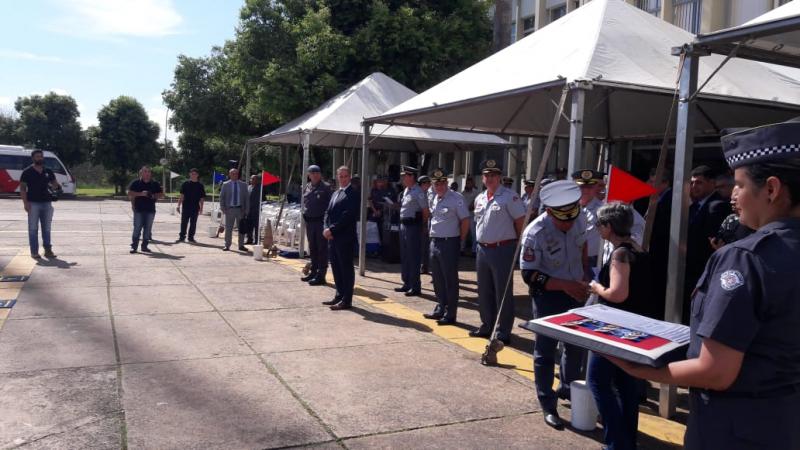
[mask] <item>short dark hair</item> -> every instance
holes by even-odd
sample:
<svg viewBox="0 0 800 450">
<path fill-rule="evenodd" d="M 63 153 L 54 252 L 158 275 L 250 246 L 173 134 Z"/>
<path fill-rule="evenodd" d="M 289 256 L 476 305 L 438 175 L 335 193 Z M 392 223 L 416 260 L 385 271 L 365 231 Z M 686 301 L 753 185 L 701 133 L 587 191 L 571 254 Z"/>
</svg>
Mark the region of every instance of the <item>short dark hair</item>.
<svg viewBox="0 0 800 450">
<path fill-rule="evenodd" d="M 39 149 L 36 149 L 31 152 L 31 158 L 33 158 L 37 153 L 42 155 L 43 157 L 43 151 Z"/>
<path fill-rule="evenodd" d="M 781 162 L 771 163 L 759 163 L 745 166 L 748 175 L 757 187 L 762 188 L 769 177 L 775 177 L 779 179 L 782 184 L 786 185 L 790 195 L 790 200 L 793 207 L 800 204 L 800 158 L 792 158 Z"/>
<path fill-rule="evenodd" d="M 694 168 L 691 172 L 691 177 L 696 177 L 701 176 L 709 180 L 715 179 L 717 174 L 712 168 L 706 165 L 701 165 Z"/>
<path fill-rule="evenodd" d="M 191 168 L 189 171 L 189 173 L 196 172 L 194 173 L 199 173 L 198 169 L 196 168 Z"/>
<path fill-rule="evenodd" d="M 597 212 L 597 223 L 601 225 L 609 225 L 616 236 L 623 237 L 630 237 L 633 224 L 633 208 L 626 204 L 617 201 L 610 203 L 599 208 Z"/>
</svg>

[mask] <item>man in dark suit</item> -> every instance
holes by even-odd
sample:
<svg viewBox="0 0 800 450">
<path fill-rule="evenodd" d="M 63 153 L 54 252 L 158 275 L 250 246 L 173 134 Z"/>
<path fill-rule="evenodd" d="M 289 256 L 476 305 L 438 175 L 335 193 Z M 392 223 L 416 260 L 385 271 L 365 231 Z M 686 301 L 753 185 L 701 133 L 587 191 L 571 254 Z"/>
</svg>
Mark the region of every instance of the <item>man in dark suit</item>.
<svg viewBox="0 0 800 450">
<path fill-rule="evenodd" d="M 655 209 L 652 213 L 655 214 L 649 245 L 649 249 L 651 273 L 650 279 L 653 286 L 654 298 L 654 311 L 660 311 L 660 316 L 655 318 L 663 318 L 665 307 L 665 300 L 667 277 L 667 268 L 672 197 L 672 189 L 671 184 L 672 174 L 665 170 L 661 180 L 656 180 L 655 169 L 651 171 L 649 183 L 658 191 L 658 198 Z M 651 214 L 648 210 L 647 214 Z"/>
<path fill-rule="evenodd" d="M 322 304 L 329 305 L 331 310 L 343 310 L 351 308 L 355 276 L 353 261 L 353 253 L 357 238 L 356 223 L 359 217 L 359 190 L 354 188 L 351 184 L 351 175 L 349 167 L 343 166 L 337 170 L 337 178 L 339 189 L 333 193 L 326 214 L 323 236 L 329 241 L 329 256 L 336 289 L 335 298 Z"/>
<path fill-rule="evenodd" d="M 692 202 L 689 209 L 689 222 L 687 240 L 686 271 L 684 290 L 684 301 L 682 322 L 689 325 L 691 299 L 692 293 L 705 268 L 706 263 L 714 251 L 710 240 L 716 236 L 722 222 L 731 212 L 730 204 L 723 199 L 716 190 L 715 182 L 717 174 L 710 167 L 701 165 L 691 171 L 690 194 Z"/>
</svg>

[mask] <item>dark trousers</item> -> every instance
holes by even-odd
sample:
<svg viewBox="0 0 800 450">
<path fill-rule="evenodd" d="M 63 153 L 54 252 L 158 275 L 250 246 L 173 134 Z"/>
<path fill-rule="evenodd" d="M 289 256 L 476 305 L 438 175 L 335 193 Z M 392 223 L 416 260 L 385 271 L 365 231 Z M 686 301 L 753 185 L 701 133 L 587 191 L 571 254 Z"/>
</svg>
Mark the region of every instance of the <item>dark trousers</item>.
<svg viewBox="0 0 800 450">
<path fill-rule="evenodd" d="M 770 449 L 787 450 L 800 448 L 800 416 L 797 412 L 800 407 L 800 392 L 771 398 L 748 398 L 701 394 L 697 389 L 691 389 L 689 397 L 690 410 L 684 444 L 686 450 Z"/>
<path fill-rule="evenodd" d="M 255 244 L 259 244 L 259 237 L 258 233 L 259 229 L 259 217 L 258 210 L 251 210 L 248 215 L 242 226 L 248 242 L 251 242 Z"/>
<path fill-rule="evenodd" d="M 356 235 L 335 237 L 329 241 L 329 252 L 331 268 L 333 274 L 336 290 L 336 298 L 339 298 L 343 304 L 348 305 L 352 304 L 352 299 L 354 287 L 355 274 L 353 262 L 354 248 L 356 240 Z"/>
<path fill-rule="evenodd" d="M 455 320 L 457 315 L 459 291 L 458 265 L 460 253 L 460 237 L 440 238 L 432 237 L 430 241 L 430 266 L 437 303 L 434 314 L 440 315 L 449 320 Z"/>
<path fill-rule="evenodd" d="M 490 332 L 499 314 L 500 317 L 497 330 L 496 337 L 502 339 L 510 338 L 514 317 L 513 283 L 507 283 L 515 261 L 515 241 L 507 245 L 491 248 L 486 248 L 479 245 L 477 251 L 476 260 L 479 306 L 481 323 L 480 331 Z M 505 295 L 506 300 L 502 302 Z"/>
<path fill-rule="evenodd" d="M 638 380 L 625 372 L 602 356 L 589 352 L 587 375 L 587 384 L 591 391 L 603 421 L 604 435 L 604 442 L 609 450 L 636 450 L 636 441 L 638 426 L 638 408 L 639 386 Z"/>
<path fill-rule="evenodd" d="M 429 273 L 429 265 L 431 254 L 430 250 L 431 240 L 429 234 L 429 230 L 425 229 L 428 227 L 420 227 L 422 232 L 420 240 L 421 249 L 420 266 L 420 273 Z"/>
<path fill-rule="evenodd" d="M 542 335 L 537 335 L 534 346 L 534 366 L 535 384 L 539 401 L 544 412 L 556 412 L 557 396 L 553 389 L 555 356 L 558 341 Z M 547 291 L 540 295 L 533 297 L 533 303 L 534 319 L 565 312 L 571 309 L 580 306 L 577 301 L 561 291 Z M 565 343 L 561 357 L 559 370 L 560 374 L 560 382 L 559 391 L 569 394 L 569 386 L 571 382 L 580 379 L 585 350 Z"/>
<path fill-rule="evenodd" d="M 181 212 L 181 221 L 180 226 L 179 239 L 184 240 L 187 236 L 187 224 L 188 226 L 188 238 L 193 240 L 195 236 L 196 229 L 196 225 L 199 213 L 197 209 L 193 210 L 184 206 Z"/>
<path fill-rule="evenodd" d="M 322 220 L 312 221 L 306 221 L 306 234 L 310 251 L 311 267 L 310 275 L 315 279 L 319 279 L 324 280 L 327 272 L 328 262 L 328 241 L 323 237 L 324 226 Z"/>
<path fill-rule="evenodd" d="M 421 291 L 420 271 L 421 257 L 421 232 L 420 225 L 416 224 L 405 225 L 401 223 L 400 230 L 400 245 L 401 263 L 402 271 L 401 275 L 403 286 L 406 290 Z"/>
</svg>

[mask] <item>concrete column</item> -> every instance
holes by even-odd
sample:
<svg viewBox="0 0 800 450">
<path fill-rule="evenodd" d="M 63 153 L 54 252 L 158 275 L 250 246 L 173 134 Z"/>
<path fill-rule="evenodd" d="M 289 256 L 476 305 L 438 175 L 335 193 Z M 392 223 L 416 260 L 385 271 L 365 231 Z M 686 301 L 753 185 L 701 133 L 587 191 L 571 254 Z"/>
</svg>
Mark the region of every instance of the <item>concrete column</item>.
<svg viewBox="0 0 800 450">
<path fill-rule="evenodd" d="M 443 152 L 439 152 L 437 156 L 437 164 L 436 168 L 441 168 L 446 169 L 446 161 L 448 154 Z"/>
<path fill-rule="evenodd" d="M 536 2 L 535 9 L 535 29 L 538 30 L 548 24 L 548 17 L 546 5 L 546 0 L 533 0 Z"/>
<path fill-rule="evenodd" d="M 569 149 L 569 139 L 558 139 L 558 156 L 555 162 L 555 164 L 552 170 L 555 171 L 562 168 L 567 168 L 568 163 Z"/>
<path fill-rule="evenodd" d="M 527 143 L 528 141 L 527 149 L 525 179 L 534 179 L 536 175 L 543 156 L 545 143 L 543 138 L 528 138 Z"/>
<path fill-rule="evenodd" d="M 583 134 L 584 108 L 586 89 L 587 84 L 576 82 L 571 89 L 570 133 L 569 150 L 568 164 L 567 171 L 571 173 L 579 169 L 583 158 Z"/>
<path fill-rule="evenodd" d="M 453 176 L 453 180 L 459 185 L 459 191 L 463 190 L 464 182 L 462 178 L 463 170 L 464 158 L 465 152 L 461 151 L 456 151 L 454 154 L 453 170 L 452 172 Z"/>
<path fill-rule="evenodd" d="M 333 149 L 333 155 L 332 172 L 331 179 L 336 179 L 336 172 L 339 167 L 342 166 L 344 158 L 344 150 L 340 148 Z"/>
<path fill-rule="evenodd" d="M 661 0 L 661 13 L 660 15 L 661 19 L 673 25 L 674 19 L 674 7 L 673 0 Z"/>
</svg>

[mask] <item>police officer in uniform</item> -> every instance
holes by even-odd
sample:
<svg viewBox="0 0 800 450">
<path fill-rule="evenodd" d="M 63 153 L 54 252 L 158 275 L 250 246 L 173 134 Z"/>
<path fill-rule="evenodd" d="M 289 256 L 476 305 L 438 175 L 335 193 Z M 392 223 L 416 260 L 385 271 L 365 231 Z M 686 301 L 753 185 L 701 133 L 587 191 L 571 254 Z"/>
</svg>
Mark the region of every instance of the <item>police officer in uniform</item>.
<svg viewBox="0 0 800 450">
<path fill-rule="evenodd" d="M 421 255 L 420 274 L 429 274 L 430 246 L 429 222 L 426 226 L 421 227 L 422 235 L 420 240 L 421 242 Z M 431 178 L 426 175 L 418 177 L 417 181 L 422 191 L 425 193 L 429 210 L 430 211 L 432 207 L 433 199 L 435 195 L 432 185 Z"/>
<path fill-rule="evenodd" d="M 416 169 L 412 167 L 404 166 L 401 173 L 402 182 L 405 187 L 400 199 L 400 237 L 402 276 L 403 286 L 394 289 L 398 292 L 405 292 L 405 296 L 415 296 L 421 293 L 420 269 L 421 261 L 421 247 L 422 229 L 427 223 L 429 216 L 428 197 L 417 184 Z"/>
<path fill-rule="evenodd" d="M 325 214 L 329 205 L 332 191 L 330 185 L 322 180 L 321 169 L 316 165 L 310 165 L 307 171 L 310 182 L 305 186 L 303 194 L 303 206 L 302 213 L 306 226 L 306 233 L 310 251 L 311 269 L 308 275 L 301 278 L 302 281 L 306 281 L 311 285 L 324 285 L 328 266 L 328 241 L 323 235 Z"/>
<path fill-rule="evenodd" d="M 487 159 L 481 166 L 483 180 L 486 190 L 478 195 L 475 202 L 476 239 L 478 243 L 476 262 L 479 306 L 481 325 L 478 329 L 470 332 L 471 337 L 480 337 L 495 338 L 509 344 L 514 317 L 513 283 L 507 283 L 514 266 L 516 245 L 523 228 L 526 211 L 523 202 L 515 192 L 501 185 L 501 171 L 494 159 Z M 499 315 L 499 320 L 496 336 L 490 336 L 493 326 Z"/>
<path fill-rule="evenodd" d="M 597 211 L 603 203 L 597 196 L 605 187 L 603 181 L 604 177 L 604 173 L 589 169 L 577 170 L 572 174 L 572 178 L 579 187 L 581 192 L 580 205 L 586 218 L 588 235 L 588 251 L 589 263 L 591 267 L 597 267 L 598 259 L 601 249 L 601 238 L 596 224 L 597 218 Z"/>
<path fill-rule="evenodd" d="M 524 192 L 522 196 L 522 199 L 526 209 L 531 209 L 532 213 L 532 218 L 534 218 L 538 215 L 539 205 L 540 203 L 539 198 L 533 198 L 532 196 L 535 186 L 535 180 L 524 180 Z"/>
<path fill-rule="evenodd" d="M 734 169 L 741 223 L 757 231 L 749 236 L 720 248 L 710 258 L 692 296 L 691 315 L 691 340 L 686 360 L 655 369 L 615 359 L 615 363 L 633 375 L 663 383 L 690 387 L 690 411 L 684 445 L 689 449 L 800 449 L 800 298 L 800 279 L 797 275 L 797 262 L 800 258 L 800 120 L 764 126 L 723 136 L 722 145 L 727 163 Z"/>
<path fill-rule="evenodd" d="M 582 213 L 579 203 L 581 191 L 574 182 L 563 180 L 553 182 L 542 188 L 540 198 L 547 211 L 527 226 L 523 234 L 523 243 L 520 256 L 520 265 L 524 282 L 528 284 L 533 303 L 534 319 L 565 312 L 582 304 L 587 297 L 587 239 L 586 216 Z M 584 351 L 577 347 L 565 343 L 560 365 L 560 385 L 557 393 L 552 389 L 557 340 L 537 334 L 534 349 L 534 369 L 537 394 L 547 425 L 561 430 L 564 425 L 557 412 L 557 397 L 569 398 L 569 386 L 572 381 L 579 379 Z"/>
<path fill-rule="evenodd" d="M 456 322 L 459 293 L 458 267 L 461 243 L 469 233 L 470 215 L 462 195 L 449 189 L 447 183 L 449 179 L 442 168 L 434 170 L 432 178 L 433 182 L 434 197 L 431 210 L 430 233 L 430 268 L 432 272 L 434 290 L 438 304 L 432 314 L 424 314 L 425 318 L 437 320 L 438 325 L 450 325 Z"/>
</svg>

